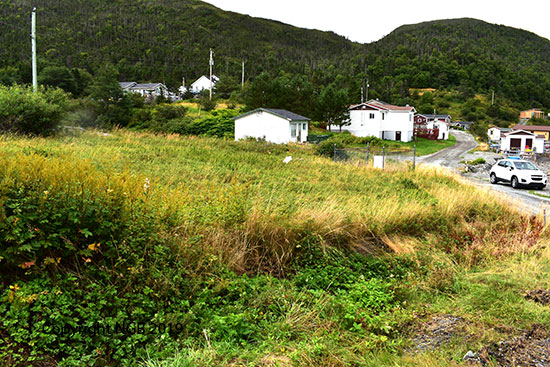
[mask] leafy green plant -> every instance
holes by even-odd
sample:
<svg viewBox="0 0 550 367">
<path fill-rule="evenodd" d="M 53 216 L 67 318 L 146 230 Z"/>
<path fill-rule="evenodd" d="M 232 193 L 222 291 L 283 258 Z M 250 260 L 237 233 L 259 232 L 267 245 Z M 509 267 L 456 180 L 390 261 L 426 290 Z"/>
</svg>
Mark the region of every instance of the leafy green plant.
<svg viewBox="0 0 550 367">
<path fill-rule="evenodd" d="M 59 122 L 65 110 L 67 99 L 65 94 L 59 89 L 41 89 L 34 94 L 31 88 L 15 85 L 10 87 L 0 86 L 0 132 L 11 132 L 20 134 L 39 135 L 48 135 L 53 133 Z"/>
</svg>

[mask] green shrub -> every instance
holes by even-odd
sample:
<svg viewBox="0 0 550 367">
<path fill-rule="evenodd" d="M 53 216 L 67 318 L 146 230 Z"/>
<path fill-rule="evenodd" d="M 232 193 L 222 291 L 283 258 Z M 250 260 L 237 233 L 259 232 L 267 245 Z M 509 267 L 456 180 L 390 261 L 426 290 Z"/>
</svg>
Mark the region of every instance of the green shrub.
<svg viewBox="0 0 550 367">
<path fill-rule="evenodd" d="M 334 142 L 329 139 L 320 143 L 315 146 L 315 153 L 318 155 L 332 158 L 334 155 L 334 149 L 336 148 L 340 148 L 344 147 L 342 143 L 336 143 Z"/>
<path fill-rule="evenodd" d="M 477 165 L 486 164 L 486 160 L 483 158 L 477 158 L 477 159 L 469 161 L 464 162 L 469 165 Z"/>
<path fill-rule="evenodd" d="M 208 91 L 204 91 L 201 95 L 199 99 L 199 104 L 201 108 L 205 111 L 211 111 L 216 107 L 216 103 L 214 99 L 210 99 L 209 94 L 208 96 Z"/>
<path fill-rule="evenodd" d="M 187 108 L 183 106 L 178 105 L 164 104 L 159 104 L 155 106 L 152 112 L 152 118 L 160 120 L 169 120 L 184 117 L 187 112 Z"/>
<path fill-rule="evenodd" d="M 30 87 L 25 87 L 16 85 L 9 87 L 0 86 L 0 132 L 9 132 L 21 134 L 38 135 L 47 135 L 52 133 L 57 126 L 65 110 L 67 99 L 63 91 L 56 89 L 40 89 L 35 94 Z"/>
</svg>

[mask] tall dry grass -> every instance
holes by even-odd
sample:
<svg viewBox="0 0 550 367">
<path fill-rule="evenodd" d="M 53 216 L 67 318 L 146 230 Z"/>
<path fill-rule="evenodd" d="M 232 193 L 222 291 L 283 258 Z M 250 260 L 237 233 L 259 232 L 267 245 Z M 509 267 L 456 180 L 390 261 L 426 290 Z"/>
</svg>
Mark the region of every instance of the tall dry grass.
<svg viewBox="0 0 550 367">
<path fill-rule="evenodd" d="M 345 248 L 371 253 L 413 253 L 421 246 L 435 246 L 455 256 L 457 260 L 472 265 L 494 258 L 535 248 L 544 234 L 539 220 L 527 217 L 494 195 L 468 184 L 446 170 L 420 166 L 412 173 L 407 165 L 395 165 L 385 171 L 336 163 L 312 155 L 310 147 L 284 146 L 253 142 L 234 142 L 205 138 L 169 136 L 115 131 L 109 135 L 89 131 L 79 137 L 61 137 L 54 139 L 30 139 L 4 136 L 0 141 L 1 176 L 3 180 L 17 180 L 22 184 L 38 181 L 54 190 L 63 190 L 63 183 L 69 181 L 99 190 L 114 190 L 109 194 L 124 195 L 129 206 L 138 199 L 146 202 L 166 229 L 164 238 L 180 247 L 183 253 L 201 250 L 239 272 L 265 271 L 283 275 L 294 258 L 308 245 Z M 288 154 L 294 158 L 288 165 L 281 162 Z M 150 187 L 143 191 L 146 178 Z"/>
</svg>

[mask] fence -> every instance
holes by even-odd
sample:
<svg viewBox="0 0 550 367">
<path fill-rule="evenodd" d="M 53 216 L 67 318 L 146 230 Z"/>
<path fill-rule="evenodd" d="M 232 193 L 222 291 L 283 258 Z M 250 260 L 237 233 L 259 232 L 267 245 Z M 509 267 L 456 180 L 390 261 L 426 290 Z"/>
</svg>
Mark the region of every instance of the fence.
<svg viewBox="0 0 550 367">
<path fill-rule="evenodd" d="M 363 165 L 371 165 L 376 168 L 384 169 L 390 165 L 405 162 L 412 162 L 412 168 L 414 171 L 416 164 L 416 145 L 412 149 L 408 148 L 401 148 L 371 147 L 369 143 L 366 147 L 354 148 L 338 148 L 334 145 L 334 154 L 333 158 L 335 162 L 342 162 Z"/>
</svg>

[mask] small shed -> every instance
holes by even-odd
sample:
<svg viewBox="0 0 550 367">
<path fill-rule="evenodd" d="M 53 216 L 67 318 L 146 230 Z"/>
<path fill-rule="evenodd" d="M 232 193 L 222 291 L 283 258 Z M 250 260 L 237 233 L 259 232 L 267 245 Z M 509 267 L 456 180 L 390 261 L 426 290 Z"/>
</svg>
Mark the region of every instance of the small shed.
<svg viewBox="0 0 550 367">
<path fill-rule="evenodd" d="M 250 137 L 260 139 L 264 139 L 270 142 L 281 144 L 292 142 L 299 142 L 303 143 L 307 141 L 309 123 L 310 119 L 292 112 L 281 109 L 259 108 L 233 118 L 235 122 L 235 139 L 236 141 Z"/>
<path fill-rule="evenodd" d="M 544 143 L 545 139 L 544 136 L 537 136 L 536 134 L 523 130 L 517 130 L 503 135 L 501 139 L 501 150 L 506 151 L 510 151 L 525 152 L 526 149 L 530 149 L 538 153 L 544 152 Z"/>
</svg>

